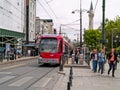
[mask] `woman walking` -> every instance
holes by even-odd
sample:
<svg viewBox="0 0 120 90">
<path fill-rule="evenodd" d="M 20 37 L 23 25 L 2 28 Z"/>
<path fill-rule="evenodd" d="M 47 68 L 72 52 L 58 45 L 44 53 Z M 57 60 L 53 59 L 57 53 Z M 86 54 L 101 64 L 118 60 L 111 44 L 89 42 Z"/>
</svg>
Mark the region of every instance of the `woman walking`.
<svg viewBox="0 0 120 90">
<path fill-rule="evenodd" d="M 109 76 L 111 69 L 112 71 L 112 77 L 115 77 L 114 72 L 115 74 L 115 69 L 117 61 L 117 55 L 118 57 L 117 52 L 116 54 L 114 47 L 109 54 L 108 56 L 108 60 L 109 66 L 108 74 Z"/>
<path fill-rule="evenodd" d="M 77 48 L 75 51 L 75 58 L 76 64 L 78 64 L 79 54 L 79 50 Z"/>
<path fill-rule="evenodd" d="M 99 71 L 101 74 L 102 75 L 104 71 L 105 58 L 105 54 L 103 48 L 98 55 L 99 59 L 98 61 L 99 65 L 98 73 Z"/>
</svg>

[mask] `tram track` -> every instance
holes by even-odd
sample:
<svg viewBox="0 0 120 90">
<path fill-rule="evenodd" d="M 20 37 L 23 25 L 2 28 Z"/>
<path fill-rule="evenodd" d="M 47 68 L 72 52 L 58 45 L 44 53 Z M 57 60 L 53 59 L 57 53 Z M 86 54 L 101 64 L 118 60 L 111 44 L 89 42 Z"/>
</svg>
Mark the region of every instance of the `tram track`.
<svg viewBox="0 0 120 90">
<path fill-rule="evenodd" d="M 50 72 L 54 71 L 57 67 L 55 68 L 50 69 L 47 73 L 46 73 L 39 78 L 33 82 L 27 87 L 23 90 L 28 90 L 30 88 L 36 83 L 47 75 L 51 73 Z"/>
<path fill-rule="evenodd" d="M 7 83 L 12 83 L 23 78 L 24 77 L 26 77 L 30 75 L 32 77 L 34 77 L 34 72 L 43 72 L 43 71 L 45 72 L 38 75 L 40 75 L 38 78 L 38 76 L 30 83 L 23 89 L 25 90 L 29 90 L 31 87 L 32 89 L 32 87 L 35 83 L 39 82 L 39 80 L 43 79 L 50 75 L 54 72 L 55 69 L 55 72 L 58 68 L 58 66 L 54 65 L 56 66 L 51 65 L 53 66 L 49 65 L 39 65 L 38 66 L 37 61 L 31 62 L 30 63 L 27 61 L 23 61 L 25 62 L 21 62 L 21 64 L 24 63 L 25 65 L 20 66 L 18 67 L 20 68 L 22 69 L 14 68 L 10 68 L 2 70 L 1 68 L 0 72 L 9 72 L 7 71 L 11 72 L 11 71 L 11 69 L 14 69 L 12 71 L 17 70 L 17 69 L 20 70 L 25 69 L 26 69 L 26 71 L 21 73 L 12 73 L 14 74 L 10 73 L 12 74 L 8 76 L 12 77 L 11 76 L 15 77 L 2 83 L 0 83 L 1 86 L 6 84 Z M 17 64 L 19 65 L 20 63 L 13 63 L 15 64 L 11 64 L 9 65 L 13 65 L 13 66 Z"/>
</svg>

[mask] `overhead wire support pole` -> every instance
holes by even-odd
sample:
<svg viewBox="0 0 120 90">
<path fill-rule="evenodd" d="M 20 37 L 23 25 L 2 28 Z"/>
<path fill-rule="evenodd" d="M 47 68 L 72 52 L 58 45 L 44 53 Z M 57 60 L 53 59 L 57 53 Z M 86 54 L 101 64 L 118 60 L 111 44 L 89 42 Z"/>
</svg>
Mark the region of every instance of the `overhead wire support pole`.
<svg viewBox="0 0 120 90">
<path fill-rule="evenodd" d="M 105 41 L 105 0 L 103 0 L 103 4 L 102 8 L 103 12 L 102 21 L 102 47 L 104 47 Z"/>
<path fill-rule="evenodd" d="M 82 46 L 82 0 L 80 0 L 80 49 Z"/>
</svg>

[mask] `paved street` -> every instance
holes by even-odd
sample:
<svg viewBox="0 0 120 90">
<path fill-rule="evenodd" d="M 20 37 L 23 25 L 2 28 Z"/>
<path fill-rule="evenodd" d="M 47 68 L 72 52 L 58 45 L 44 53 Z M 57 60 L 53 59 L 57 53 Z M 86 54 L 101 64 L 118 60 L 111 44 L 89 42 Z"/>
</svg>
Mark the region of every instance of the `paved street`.
<svg viewBox="0 0 120 90">
<path fill-rule="evenodd" d="M 102 77 L 100 73 L 93 73 L 93 71 L 91 69 L 79 68 L 74 67 L 73 70 L 73 78 L 71 90 L 120 90 L 119 87 L 120 89 L 120 64 L 118 64 L 118 68 L 115 75 L 115 77 L 114 79 L 111 75 L 109 76 L 107 75 L 108 65 L 107 63 L 105 67 L 105 72 L 103 76 Z M 66 67 L 68 68 L 64 68 L 64 72 L 67 74 L 65 76 L 61 76 L 61 77 L 56 85 L 57 86 L 53 89 L 56 90 L 67 90 L 67 84 L 69 77 L 70 68 Z"/>
<path fill-rule="evenodd" d="M 119 90 L 120 86 L 120 63 L 118 66 L 118 70 L 116 72 L 116 77 L 114 78 L 112 78 L 111 74 L 109 77 L 107 74 L 108 66 L 106 63 L 106 69 L 104 75 L 102 76 L 98 73 L 93 73 L 91 70 L 87 69 L 74 69 L 74 74 L 73 85 L 71 89 L 74 90 Z"/>
<path fill-rule="evenodd" d="M 45 65 L 39 66 L 37 62 L 37 58 L 36 60 L 30 60 L 19 62 L 7 64 L 0 65 L 0 90 L 52 90 L 53 87 L 58 80 L 58 79 L 60 76 L 60 74 L 59 76 L 57 72 L 58 70 L 58 66 L 56 65 L 50 66 L 52 65 Z"/>
<path fill-rule="evenodd" d="M 58 74 L 57 72 L 59 69 L 60 68 L 56 65 L 38 65 L 37 60 L 38 59 L 32 59 L 34 60 L 29 60 L 23 61 L 7 64 L 0 65 L 0 90 L 67 90 L 67 83 L 69 78 L 70 68 L 68 67 L 64 67 L 64 69 L 63 73 L 65 73 L 65 75 L 63 74 Z M 118 64 L 118 68 L 115 75 L 115 78 L 112 78 L 112 75 L 108 76 L 107 73 L 108 68 L 108 64 L 106 64 L 105 68 L 105 72 L 103 76 L 102 76 L 98 73 L 92 73 L 94 72 L 90 69 L 85 68 L 73 67 L 73 77 L 71 90 L 119 90 L 120 84 L 120 64 Z"/>
</svg>

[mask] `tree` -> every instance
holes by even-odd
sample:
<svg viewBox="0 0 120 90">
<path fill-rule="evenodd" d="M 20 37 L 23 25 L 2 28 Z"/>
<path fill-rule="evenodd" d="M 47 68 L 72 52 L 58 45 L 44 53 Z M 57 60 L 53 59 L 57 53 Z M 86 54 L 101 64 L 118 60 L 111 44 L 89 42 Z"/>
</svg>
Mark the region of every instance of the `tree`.
<svg viewBox="0 0 120 90">
<path fill-rule="evenodd" d="M 108 44 L 107 42 L 106 47 L 110 50 L 112 47 L 112 38 L 113 40 L 113 47 L 116 47 L 117 44 L 119 47 L 120 43 L 119 45 L 120 33 L 120 17 L 118 17 L 114 20 L 110 20 L 108 19 L 107 18 L 105 27 L 106 31 L 106 35 L 105 33 L 106 37 L 107 41 L 108 39 Z M 116 36 L 118 36 L 119 37 L 117 41 L 119 42 L 114 42 L 115 39 L 116 41 Z M 113 38 L 112 36 L 113 34 Z"/>
<path fill-rule="evenodd" d="M 87 47 L 90 47 L 91 51 L 92 50 L 95 48 L 99 49 L 100 47 L 101 33 L 101 31 L 99 30 L 86 30 L 84 36 L 84 40 L 86 41 L 84 41 Z"/>
</svg>

